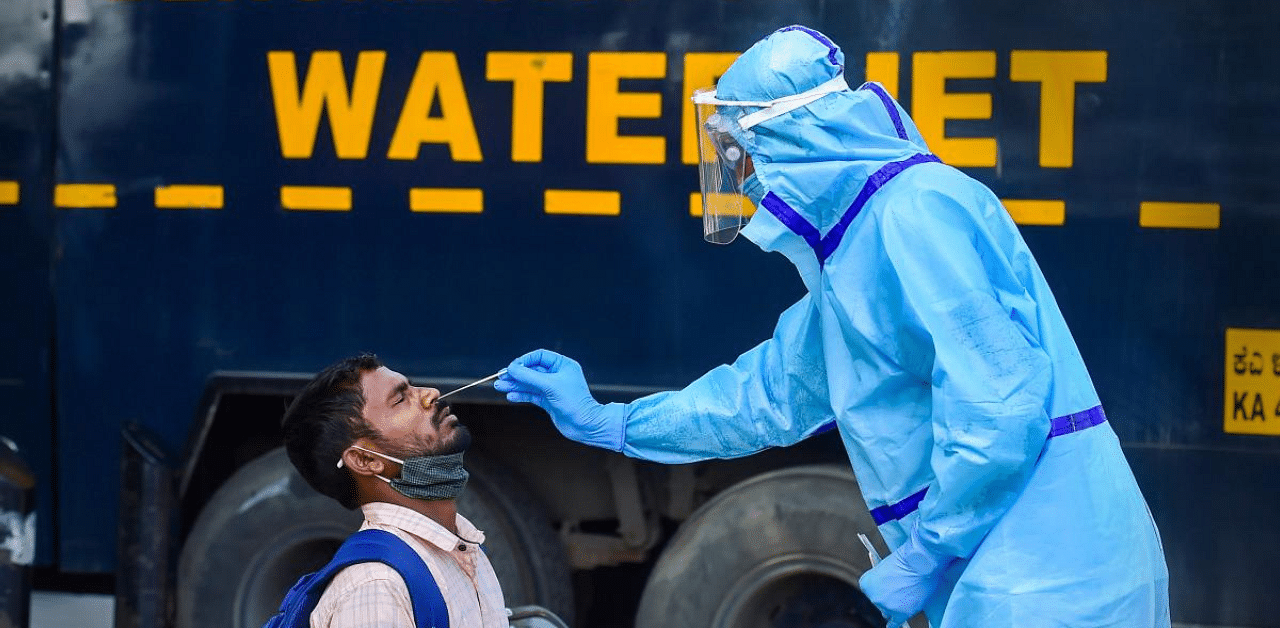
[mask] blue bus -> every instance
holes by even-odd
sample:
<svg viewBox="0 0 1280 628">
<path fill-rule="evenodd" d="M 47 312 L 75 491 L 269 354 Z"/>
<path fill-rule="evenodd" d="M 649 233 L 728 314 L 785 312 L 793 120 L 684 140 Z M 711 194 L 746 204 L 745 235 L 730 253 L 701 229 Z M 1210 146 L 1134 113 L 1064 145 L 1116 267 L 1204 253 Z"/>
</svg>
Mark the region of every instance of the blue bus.
<svg viewBox="0 0 1280 628">
<path fill-rule="evenodd" d="M 259 626 L 296 576 L 322 563 L 360 518 L 310 491 L 280 454 L 279 415 L 307 377 L 340 357 L 369 350 L 419 383 L 447 388 L 493 372 L 524 351 L 547 346 L 578 358 L 601 399 L 623 400 L 681 386 L 770 336 L 775 317 L 804 291 L 788 262 L 742 243 L 717 248 L 701 241 L 691 96 L 762 35 L 795 22 L 819 28 L 845 49 L 850 82 L 877 80 L 904 104 L 939 157 L 985 183 L 1005 202 L 1053 287 L 1164 538 L 1175 622 L 1185 626 L 1276 626 L 1274 566 L 1280 562 L 1280 301 L 1280 158 L 1278 4 L 1268 2 L 1044 0 L 931 0 L 7 0 L 0 8 L 0 273 L 8 304 L 0 315 L 0 433 L 14 440 L 38 477 L 35 560 L 41 582 L 90 578 L 124 589 L 119 572 L 149 553 L 130 551 L 119 540 L 149 525 L 172 561 L 155 565 L 180 628 Z M 589 449 L 560 438 L 543 415 L 478 386 L 459 396 L 458 413 L 476 433 L 472 484 L 461 507 L 490 536 L 490 554 L 511 603 L 543 603 L 580 626 L 874 626 L 875 615 L 855 587 L 866 557 L 821 539 L 876 534 L 835 434 L 747 458 L 665 467 Z M 120 470 L 142 432 L 172 485 L 144 504 Z M 765 533 L 790 540 L 760 548 Z"/>
</svg>

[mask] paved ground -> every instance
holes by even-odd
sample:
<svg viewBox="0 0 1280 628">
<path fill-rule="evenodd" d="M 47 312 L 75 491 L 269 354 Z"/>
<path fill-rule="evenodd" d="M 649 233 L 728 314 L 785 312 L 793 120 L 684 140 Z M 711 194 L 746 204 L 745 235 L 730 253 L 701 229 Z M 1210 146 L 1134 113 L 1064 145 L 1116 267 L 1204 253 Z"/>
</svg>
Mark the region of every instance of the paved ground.
<svg viewBox="0 0 1280 628">
<path fill-rule="evenodd" d="M 107 595 L 36 591 L 32 595 L 30 628 L 112 628 L 114 621 L 114 597 Z"/>
<path fill-rule="evenodd" d="M 31 617 L 30 628 L 113 628 L 114 618 L 114 596 L 106 595 L 37 591 L 32 593 Z M 1175 623 L 1172 628 L 1230 628 Z"/>
</svg>

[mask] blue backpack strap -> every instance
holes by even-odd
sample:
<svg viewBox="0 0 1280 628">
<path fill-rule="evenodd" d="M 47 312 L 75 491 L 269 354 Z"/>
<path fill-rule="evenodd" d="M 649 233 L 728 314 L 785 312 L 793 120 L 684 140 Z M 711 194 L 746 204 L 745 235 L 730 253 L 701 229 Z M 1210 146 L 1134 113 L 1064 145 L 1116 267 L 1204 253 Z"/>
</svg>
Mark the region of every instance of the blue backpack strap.
<svg viewBox="0 0 1280 628">
<path fill-rule="evenodd" d="M 310 615 L 314 610 L 328 584 L 339 571 L 354 564 L 369 562 L 381 562 L 395 569 L 405 582 L 413 607 L 416 628 L 449 628 L 447 607 L 437 584 L 420 556 L 399 537 L 385 530 L 367 529 L 354 533 L 343 543 L 329 563 L 316 572 L 302 577 L 286 594 L 279 613 L 267 622 L 266 628 L 308 628 Z"/>
<path fill-rule="evenodd" d="M 381 562 L 390 566 L 400 574 L 406 585 L 412 602 L 417 628 L 448 628 L 449 623 L 446 603 L 438 586 L 421 556 L 395 534 L 380 529 L 364 529 L 350 536 L 339 549 L 334 558 L 322 571 L 328 571 L 331 565 L 339 564 L 343 567 L 362 562 Z M 336 574 L 336 568 L 329 577 Z"/>
</svg>

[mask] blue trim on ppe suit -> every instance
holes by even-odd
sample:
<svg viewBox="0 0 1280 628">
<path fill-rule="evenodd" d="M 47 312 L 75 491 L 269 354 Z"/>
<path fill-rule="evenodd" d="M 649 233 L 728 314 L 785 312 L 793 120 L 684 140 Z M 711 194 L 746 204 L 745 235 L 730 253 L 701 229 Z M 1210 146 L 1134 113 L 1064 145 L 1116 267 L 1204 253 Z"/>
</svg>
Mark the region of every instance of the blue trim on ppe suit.
<svg viewBox="0 0 1280 628">
<path fill-rule="evenodd" d="M 868 506 L 895 504 L 929 486 L 916 511 L 880 527 L 889 547 L 912 546 L 932 555 L 945 571 L 924 609 L 935 627 L 1092 626 L 1168 627 L 1167 572 L 1157 531 L 1109 423 L 1049 440 L 1051 420 L 1099 406 L 1098 397 L 1053 295 L 1009 215 L 991 191 L 962 173 L 940 163 L 922 163 L 900 173 L 871 196 L 826 258 L 770 211 L 757 212 L 741 233 L 766 251 L 780 252 L 796 266 L 808 293 L 780 315 L 773 337 L 680 390 L 652 395 L 626 405 L 625 454 L 668 464 L 740 456 L 801 441 L 835 420 Z M 929 152 L 914 123 L 881 89 L 842 91 L 752 127 L 740 137 L 766 190 L 813 228 L 810 240 L 830 234 L 872 175 L 887 164 Z M 753 45 L 723 74 L 716 91 L 721 100 L 767 101 L 809 90 L 843 72 L 843 54 L 803 30 L 783 30 Z"/>
<path fill-rule="evenodd" d="M 1051 427 L 1047 438 L 1053 438 L 1077 432 L 1100 424 L 1106 421 L 1105 413 L 1099 405 L 1087 410 L 1052 419 L 1050 423 Z M 889 504 L 872 509 L 870 514 L 877 525 L 882 525 L 888 521 L 901 519 L 915 511 L 928 491 L 927 487 L 894 504 Z"/>
</svg>

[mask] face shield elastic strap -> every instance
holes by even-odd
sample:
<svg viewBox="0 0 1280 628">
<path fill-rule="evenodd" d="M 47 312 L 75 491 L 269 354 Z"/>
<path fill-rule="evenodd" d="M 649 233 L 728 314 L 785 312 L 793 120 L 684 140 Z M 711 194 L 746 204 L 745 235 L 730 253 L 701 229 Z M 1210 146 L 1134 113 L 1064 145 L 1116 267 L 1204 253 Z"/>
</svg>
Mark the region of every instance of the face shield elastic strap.
<svg viewBox="0 0 1280 628">
<path fill-rule="evenodd" d="M 832 79 L 814 88 L 801 93 L 769 101 L 731 101 L 721 100 L 715 97 L 715 92 L 710 92 L 694 99 L 695 104 L 703 104 L 761 108 L 761 110 L 743 116 L 737 120 L 738 126 L 744 131 L 756 125 L 807 105 L 828 94 L 843 91 L 848 91 L 849 87 L 842 72 Z"/>
</svg>

